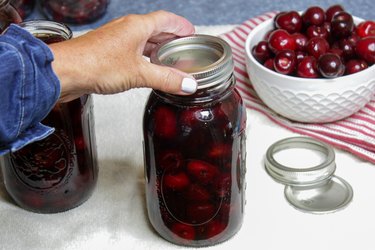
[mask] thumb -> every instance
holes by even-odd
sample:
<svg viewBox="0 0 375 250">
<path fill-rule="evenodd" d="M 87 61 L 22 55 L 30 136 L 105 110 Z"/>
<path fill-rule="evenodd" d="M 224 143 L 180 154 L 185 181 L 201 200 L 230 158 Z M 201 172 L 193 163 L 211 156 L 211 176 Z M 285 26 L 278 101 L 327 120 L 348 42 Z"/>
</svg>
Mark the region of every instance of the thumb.
<svg viewBox="0 0 375 250">
<path fill-rule="evenodd" d="M 197 83 L 195 79 L 190 75 L 186 73 L 170 67 L 157 65 L 151 63 L 147 63 L 146 69 L 141 72 L 142 77 L 144 86 L 159 90 L 165 92 L 172 94 L 183 95 L 187 95 L 195 93 L 197 89 Z"/>
</svg>

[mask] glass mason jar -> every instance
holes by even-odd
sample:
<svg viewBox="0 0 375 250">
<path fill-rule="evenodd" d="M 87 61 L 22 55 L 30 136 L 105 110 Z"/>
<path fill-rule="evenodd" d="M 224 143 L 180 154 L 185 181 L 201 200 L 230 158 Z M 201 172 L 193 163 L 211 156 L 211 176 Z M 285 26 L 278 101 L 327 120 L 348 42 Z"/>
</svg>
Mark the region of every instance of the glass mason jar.
<svg viewBox="0 0 375 250">
<path fill-rule="evenodd" d="M 98 172 L 92 98 L 90 94 L 66 103 L 58 103 L 41 123 L 55 128 L 55 132 L 43 140 L 34 142 L 15 152 L 5 155 L 2 160 L 2 170 L 6 189 L 15 202 L 22 208 L 39 213 L 52 213 L 64 211 L 78 206 L 90 197 L 96 185 Z M 50 21 L 30 21 L 20 24 L 23 28 L 27 29 L 37 37 L 48 44 L 63 41 L 71 38 L 72 34 L 71 30 L 65 25 Z"/>
<path fill-rule="evenodd" d="M 56 21 L 61 22 L 76 24 L 84 24 L 92 22 L 98 19 L 104 15 L 107 9 L 107 7 L 110 1 L 108 0 L 41 0 L 41 6 L 44 13 L 48 19 Z"/>
<path fill-rule="evenodd" d="M 151 56 L 151 62 L 176 68 L 189 73 L 198 81 L 198 91 L 190 96 L 180 96 L 163 93 L 155 90 L 151 92 L 145 108 L 143 123 L 146 190 L 146 197 L 149 220 L 158 233 L 165 239 L 178 245 L 195 246 L 208 246 L 227 240 L 239 230 L 242 224 L 244 208 L 244 184 L 246 151 L 245 142 L 246 111 L 240 95 L 235 88 L 236 81 L 233 72 L 233 61 L 230 47 L 225 41 L 217 37 L 202 35 L 195 35 L 169 41 L 158 46 Z"/>
<path fill-rule="evenodd" d="M 34 8 L 35 4 L 35 0 L 10 0 L 11 4 L 15 7 L 22 19 L 24 19 L 28 17 L 32 12 Z"/>
<path fill-rule="evenodd" d="M 0 32 L 1 34 L 10 23 L 20 23 L 22 20 L 16 9 L 12 6 L 10 0 L 0 0 Z"/>
</svg>

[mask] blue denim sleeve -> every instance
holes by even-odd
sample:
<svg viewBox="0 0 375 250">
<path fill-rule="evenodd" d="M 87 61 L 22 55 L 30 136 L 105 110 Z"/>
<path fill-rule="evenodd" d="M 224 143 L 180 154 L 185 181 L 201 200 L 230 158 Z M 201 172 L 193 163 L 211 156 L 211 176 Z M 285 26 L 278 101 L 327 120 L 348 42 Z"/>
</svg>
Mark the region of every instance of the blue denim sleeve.
<svg viewBox="0 0 375 250">
<path fill-rule="evenodd" d="M 0 155 L 4 154 L 11 151 L 13 152 L 32 142 L 45 138 L 55 130 L 40 123 L 53 107 L 60 95 L 60 83 L 52 68 L 53 55 L 48 46 L 25 30 L 15 25 L 10 25 L 6 32 L 0 36 Z"/>
</svg>

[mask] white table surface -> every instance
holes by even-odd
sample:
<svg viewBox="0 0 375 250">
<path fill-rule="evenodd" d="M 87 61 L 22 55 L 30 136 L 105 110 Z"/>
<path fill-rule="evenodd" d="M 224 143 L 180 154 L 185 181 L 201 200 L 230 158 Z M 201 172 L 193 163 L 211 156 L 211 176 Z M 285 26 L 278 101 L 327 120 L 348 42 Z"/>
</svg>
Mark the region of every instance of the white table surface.
<svg viewBox="0 0 375 250">
<path fill-rule="evenodd" d="M 0 182 L 0 249 L 129 249 L 183 249 L 162 239 L 152 228 L 148 221 L 144 193 L 142 140 L 142 119 L 144 105 L 149 93 L 150 89 L 135 89 L 123 93 L 110 96 L 94 96 L 96 132 L 99 162 L 99 177 L 97 187 L 92 197 L 80 207 L 62 213 L 45 215 L 28 212 L 16 206 L 7 195 L 2 182 Z M 263 115 L 253 110 L 248 110 L 247 143 L 247 182 L 245 215 L 242 228 L 233 238 L 209 249 L 305 250 L 320 249 L 352 249 L 371 250 L 375 249 L 375 169 L 373 164 L 361 160 L 341 150 L 335 150 L 337 167 L 336 174 L 345 179 L 352 185 L 354 192 L 354 200 L 344 209 L 335 213 L 317 215 L 300 212 L 289 205 L 283 195 L 283 186 L 272 180 L 265 171 L 263 165 L 264 154 L 269 146 L 277 140 L 298 135 L 276 125 Z M 229 30 L 230 26 L 223 27 L 197 27 L 198 33 L 219 34 Z"/>
</svg>

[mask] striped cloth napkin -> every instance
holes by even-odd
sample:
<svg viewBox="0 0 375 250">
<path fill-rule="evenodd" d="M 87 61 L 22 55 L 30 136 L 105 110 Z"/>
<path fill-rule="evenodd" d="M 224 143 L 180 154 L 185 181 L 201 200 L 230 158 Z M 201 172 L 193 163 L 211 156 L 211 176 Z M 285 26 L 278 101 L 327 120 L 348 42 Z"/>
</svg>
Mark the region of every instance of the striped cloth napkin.
<svg viewBox="0 0 375 250">
<path fill-rule="evenodd" d="M 260 23 L 275 16 L 277 12 L 269 12 L 260 16 L 249 19 L 229 32 L 221 35 L 220 37 L 226 40 L 232 48 L 235 65 L 235 74 L 237 78 L 237 88 L 241 93 L 247 108 L 253 109 L 262 113 L 275 123 L 294 132 L 315 138 L 339 148 L 347 151 L 363 159 L 375 164 L 375 94 L 370 102 L 362 109 L 348 118 L 336 122 L 321 124 L 306 124 L 292 121 L 280 116 L 266 106 L 258 97 L 249 79 L 245 63 L 245 42 L 248 34 Z"/>
</svg>

